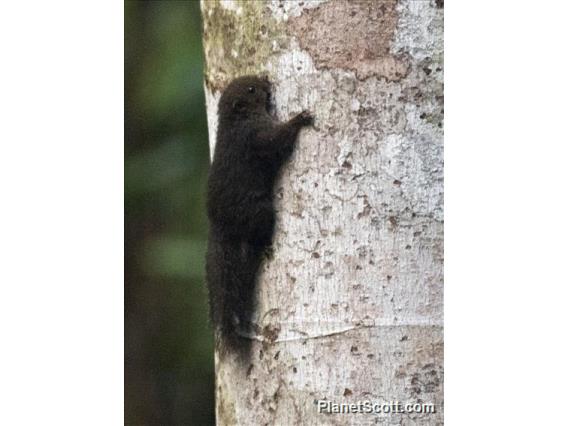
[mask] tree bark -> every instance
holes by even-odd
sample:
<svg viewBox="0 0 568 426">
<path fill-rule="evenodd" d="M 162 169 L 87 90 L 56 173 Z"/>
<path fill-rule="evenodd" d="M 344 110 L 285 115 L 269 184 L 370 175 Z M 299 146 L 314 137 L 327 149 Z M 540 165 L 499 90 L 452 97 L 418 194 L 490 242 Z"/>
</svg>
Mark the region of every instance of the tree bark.
<svg viewBox="0 0 568 426">
<path fill-rule="evenodd" d="M 216 131 L 217 103 L 224 86 L 235 77 L 247 74 L 267 74 L 273 83 L 277 117 L 282 121 L 305 109 L 315 113 L 315 128 L 303 130 L 295 154 L 276 186 L 278 216 L 273 259 L 264 263 L 257 288 L 256 324 L 262 332 L 253 336 L 252 358 L 246 367 L 229 357 L 216 362 L 216 412 L 218 425 L 384 424 L 443 424 L 443 1 L 312 1 L 202 1 L 206 66 L 205 84 L 211 149 L 213 153 Z M 378 411 L 381 403 L 391 404 L 390 413 L 326 413 L 323 400 L 339 404 L 367 402 Z M 433 404 L 435 413 L 397 413 L 408 403 Z"/>
</svg>

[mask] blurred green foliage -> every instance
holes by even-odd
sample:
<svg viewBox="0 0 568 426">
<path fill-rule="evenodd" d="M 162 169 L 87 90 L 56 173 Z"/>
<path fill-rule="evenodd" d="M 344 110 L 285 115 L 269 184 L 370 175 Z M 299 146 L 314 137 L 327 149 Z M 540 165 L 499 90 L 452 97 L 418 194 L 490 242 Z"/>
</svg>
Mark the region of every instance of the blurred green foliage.
<svg viewBox="0 0 568 426">
<path fill-rule="evenodd" d="M 205 184 L 208 167 L 208 149 L 203 80 L 203 62 L 199 1 L 125 1 L 125 344 L 125 424 L 130 425 L 205 425 L 214 423 L 213 384 L 214 379 L 212 338 L 207 319 L 207 305 L 204 281 L 204 256 L 206 243 Z"/>
</svg>

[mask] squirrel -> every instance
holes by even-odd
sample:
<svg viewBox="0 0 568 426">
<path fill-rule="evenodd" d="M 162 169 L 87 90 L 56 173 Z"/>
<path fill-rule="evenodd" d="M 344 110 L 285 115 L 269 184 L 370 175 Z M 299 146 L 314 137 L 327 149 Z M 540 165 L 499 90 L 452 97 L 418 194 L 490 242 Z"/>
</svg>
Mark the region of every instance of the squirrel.
<svg viewBox="0 0 568 426">
<path fill-rule="evenodd" d="M 302 128 L 313 124 L 314 117 L 305 110 L 286 122 L 278 122 L 270 114 L 271 91 L 268 79 L 254 76 L 244 76 L 234 80 L 226 87 L 219 101 L 217 139 L 208 179 L 207 196 L 207 213 L 209 221 L 209 233 L 206 260 L 206 279 L 209 296 L 211 321 L 214 329 L 216 346 L 221 354 L 229 352 L 248 353 L 253 325 L 251 321 L 253 311 L 255 283 L 263 256 L 271 247 L 275 223 L 274 184 L 280 170 L 293 153 L 298 134 Z"/>
</svg>

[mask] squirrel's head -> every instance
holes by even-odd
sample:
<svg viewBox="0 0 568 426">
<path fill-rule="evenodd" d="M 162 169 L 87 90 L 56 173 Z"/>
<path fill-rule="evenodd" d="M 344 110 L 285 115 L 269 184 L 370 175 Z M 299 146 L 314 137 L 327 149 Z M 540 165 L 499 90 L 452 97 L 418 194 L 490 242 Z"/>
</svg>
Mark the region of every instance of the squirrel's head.
<svg viewBox="0 0 568 426">
<path fill-rule="evenodd" d="M 270 100 L 270 84 L 267 77 L 245 76 L 234 79 L 224 91 L 220 100 L 219 109 L 220 113 L 229 114 L 245 115 L 248 113 L 263 113 L 268 112 Z"/>
</svg>

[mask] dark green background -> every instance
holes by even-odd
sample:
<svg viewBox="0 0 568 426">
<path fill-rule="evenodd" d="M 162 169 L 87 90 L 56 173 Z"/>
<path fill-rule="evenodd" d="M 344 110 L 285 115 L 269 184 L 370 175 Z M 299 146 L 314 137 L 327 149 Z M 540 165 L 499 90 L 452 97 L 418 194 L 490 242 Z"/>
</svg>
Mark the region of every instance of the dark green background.
<svg viewBox="0 0 568 426">
<path fill-rule="evenodd" d="M 203 60 L 199 1 L 163 1 L 145 2 L 127 0 L 125 4 L 125 421 L 127 425 L 205 425 L 214 423 L 214 382 L 212 336 L 207 319 L 207 306 L 204 282 L 204 259 L 207 225 L 204 202 L 205 184 L 208 167 L 208 148 L 205 105 L 203 89 Z"/>
</svg>

